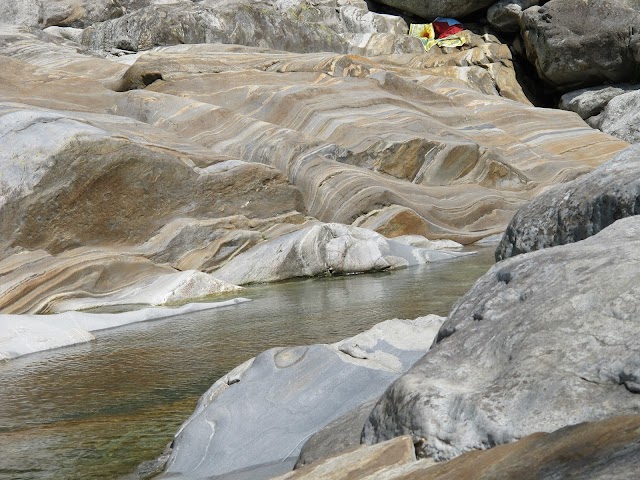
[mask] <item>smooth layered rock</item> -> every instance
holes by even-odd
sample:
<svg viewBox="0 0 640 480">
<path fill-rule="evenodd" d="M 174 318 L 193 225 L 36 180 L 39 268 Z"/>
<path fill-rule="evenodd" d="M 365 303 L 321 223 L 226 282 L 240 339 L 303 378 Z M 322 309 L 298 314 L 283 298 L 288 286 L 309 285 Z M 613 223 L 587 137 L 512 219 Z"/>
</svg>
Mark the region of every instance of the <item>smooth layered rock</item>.
<svg viewBox="0 0 640 480">
<path fill-rule="evenodd" d="M 413 446 L 407 437 L 401 437 L 369 447 L 365 447 L 321 460 L 318 463 L 277 478 L 291 480 L 295 479 L 304 480 L 326 479 L 341 480 L 445 480 L 536 479 L 577 478 L 626 480 L 635 476 L 640 464 L 640 416 L 619 416 L 597 422 L 585 423 L 560 429 L 550 433 L 535 433 L 509 445 L 501 445 L 486 451 L 469 452 L 453 460 L 435 465 L 430 460 L 408 461 L 400 454 Z"/>
<path fill-rule="evenodd" d="M 303 347 L 279 348 L 266 351 L 221 378 L 203 395 L 195 411 L 177 433 L 164 478 L 208 478 L 216 475 L 233 474 L 233 478 L 257 479 L 284 473 L 292 469 L 304 441 L 312 434 L 337 418 L 380 395 L 385 388 L 428 349 L 443 319 L 435 315 L 412 320 L 392 320 L 379 324 L 368 331 L 332 345 L 315 345 Z M 248 443 L 252 454 L 246 455 Z"/>
<path fill-rule="evenodd" d="M 116 0 L 58 0 L 54 1 L 40 0 L 13 0 L 4 2 L 0 6 L 0 19 L 5 23 L 43 28 L 53 26 L 64 26 L 82 27 L 93 23 L 120 17 L 127 11 L 127 7 L 136 5 L 149 4 L 152 0 Z"/>
<path fill-rule="evenodd" d="M 564 90 L 607 83 L 621 83 L 640 79 L 638 65 L 640 61 L 640 36 L 634 28 L 640 20 L 640 11 L 637 6 L 621 0 L 552 0 L 539 7 L 533 7 L 525 11 L 521 20 L 521 28 L 528 58 L 535 66 L 541 78 L 550 84 Z"/>
<path fill-rule="evenodd" d="M 0 24 L 0 91 L 3 144 L 0 204 L 0 259 L 11 259 L 2 282 L 4 297 L 0 301 L 6 313 L 46 311 L 62 300 L 120 294 L 120 290 L 156 276 L 189 270 L 212 272 L 263 242 L 325 222 L 362 225 L 390 235 L 422 235 L 430 240 L 447 239 L 467 244 L 502 231 L 517 208 L 549 185 L 572 179 L 611 158 L 625 143 L 589 129 L 569 113 L 544 111 L 501 98 L 497 92 L 519 99 L 508 49 L 491 37 L 469 36 L 469 44 L 459 51 L 382 55 L 374 59 L 333 53 L 300 54 L 234 45 L 179 45 L 144 54 L 91 52 L 66 38 L 28 29 Z M 383 35 L 390 47 L 407 35 L 396 35 L 402 20 L 369 14 L 362 2 L 317 4 L 317 11 L 297 2 L 279 2 L 267 8 L 299 17 L 299 27 L 314 23 L 340 36 L 363 35 L 375 43 Z M 230 5 L 154 5 L 149 9 L 185 15 L 200 8 L 226 12 Z M 44 248 L 50 256 L 38 262 L 37 274 L 29 278 L 28 269 L 36 265 L 26 257 Z"/>
<path fill-rule="evenodd" d="M 175 308 L 149 308 L 119 313 L 99 313 L 69 312 L 52 315 L 18 315 L 0 314 L 0 360 L 8 360 L 32 353 L 68 346 L 93 340 L 94 336 L 90 332 L 113 328 L 133 323 L 172 317 L 217 308 L 230 306 L 249 301 L 243 298 L 237 298 L 229 301 L 210 303 L 194 303 Z"/>
<path fill-rule="evenodd" d="M 600 167 L 593 172 L 576 180 L 549 190 L 522 208 L 514 217 L 507 229 L 496 252 L 496 259 L 500 260 L 531 251 L 579 241 L 594 235 L 621 218 L 640 214 L 640 147 L 634 146 L 624 151 L 613 160 Z"/>
<path fill-rule="evenodd" d="M 486 449 L 517 440 L 540 431 L 553 431 L 568 425 L 604 419 L 614 415 L 640 415 L 640 367 L 637 345 L 640 340 L 638 271 L 640 267 L 640 217 L 621 219 L 598 234 L 581 242 L 526 254 L 498 263 L 459 301 L 441 328 L 435 345 L 414 367 L 387 390 L 372 412 L 363 432 L 363 441 L 373 444 L 400 435 L 412 434 L 419 455 L 437 460 L 448 460 L 471 450 Z"/>
<path fill-rule="evenodd" d="M 125 82 L 136 86 L 145 74 L 157 74 L 163 77 L 143 90 L 131 91 L 118 103 L 116 113 L 145 121 L 158 128 L 172 129 L 217 153 L 276 166 L 302 191 L 309 214 L 324 222 L 350 223 L 374 210 L 395 205 L 413 210 L 426 227 L 418 231 L 403 232 L 469 243 L 500 231 L 511 217 L 515 209 L 547 185 L 572 179 L 607 159 L 626 144 L 593 131 L 572 114 L 534 108 L 477 92 L 456 80 L 428 75 L 390 61 L 379 62 L 357 57 L 325 54 L 293 55 L 243 49 L 244 56 L 226 46 L 182 46 L 143 56 L 124 77 Z M 219 125 L 214 132 L 204 126 L 211 124 Z"/>
<path fill-rule="evenodd" d="M 236 257 L 215 273 L 216 277 L 233 284 L 240 285 L 277 281 L 297 277 L 307 277 L 331 274 L 347 274 L 394 269 L 451 259 L 470 254 L 465 253 L 416 247 L 389 239 L 369 230 L 337 224 L 325 224 L 311 227 L 286 235 L 262 244 Z"/>
<path fill-rule="evenodd" d="M 70 299 L 56 302 L 54 310 L 59 312 L 71 310 L 79 310 L 109 306 L 133 304 L 163 305 L 181 303 L 191 300 L 212 296 L 223 293 L 236 292 L 242 288 L 219 280 L 207 273 L 192 270 L 184 271 L 153 278 L 147 278 L 142 281 L 122 289 L 112 294 L 92 298 L 87 296 L 79 299 Z"/>
<path fill-rule="evenodd" d="M 271 3 L 267 2 L 238 1 L 231 4 L 221 1 L 209 0 L 204 2 L 173 5 L 154 5 L 135 11 L 120 18 L 92 26 L 83 32 L 82 42 L 93 49 L 102 50 L 121 49 L 131 51 L 146 50 L 161 45 L 221 43 L 252 46 L 292 52 L 311 52 L 328 51 L 340 53 L 385 54 L 423 51 L 421 43 L 416 39 L 407 36 L 408 26 L 401 18 L 370 12 L 365 4 L 360 2 L 338 2 L 334 0 L 310 3 L 304 0 Z"/>
</svg>

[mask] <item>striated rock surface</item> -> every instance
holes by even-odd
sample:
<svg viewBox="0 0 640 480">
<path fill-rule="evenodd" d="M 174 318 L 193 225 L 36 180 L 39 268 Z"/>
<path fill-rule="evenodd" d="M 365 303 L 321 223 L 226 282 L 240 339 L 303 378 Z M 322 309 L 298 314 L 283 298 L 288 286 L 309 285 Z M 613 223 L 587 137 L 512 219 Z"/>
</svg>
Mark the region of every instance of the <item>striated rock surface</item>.
<svg viewBox="0 0 640 480">
<path fill-rule="evenodd" d="M 624 480 L 634 477 L 640 464 L 640 416 L 619 416 L 604 420 L 565 427 L 550 433 L 535 433 L 509 445 L 501 445 L 486 451 L 470 452 L 450 461 L 435 465 L 428 459 L 410 461 L 408 451 L 414 447 L 407 437 L 401 437 L 369 447 L 365 447 L 325 459 L 317 463 L 277 478 L 284 480 L 310 480 L 321 479 L 344 480 L 438 480 L 538 479 L 577 478 Z"/>
<path fill-rule="evenodd" d="M 605 162 L 628 144 L 588 128 L 572 114 L 531 108 L 516 81 L 509 48 L 493 37 L 468 34 L 468 44 L 461 49 L 432 49 L 428 54 L 407 35 L 404 19 L 370 12 L 364 2 L 328 0 L 311 4 L 305 1 L 243 2 L 120 2 L 124 15 L 83 29 L 81 46 L 73 22 L 59 22 L 43 31 L 16 25 L 0 24 L 0 261 L 4 262 L 0 305 L 5 313 L 49 311 L 67 300 L 93 306 L 101 298 L 135 300 L 122 290 L 181 270 L 213 273 L 258 245 L 326 222 L 367 227 L 390 236 L 417 235 L 467 244 L 502 231 L 518 207 L 552 184 L 571 180 Z M 191 41 L 247 43 L 255 47 L 216 44 L 155 46 Z M 153 51 L 129 55 L 130 51 L 154 47 Z"/>
<path fill-rule="evenodd" d="M 598 233 L 619 219 L 629 216 L 640 214 L 640 147 L 634 146 L 624 151 L 614 159 L 587 175 L 576 180 L 549 190 L 519 210 L 508 227 L 496 252 L 496 259 L 500 260 L 531 251 L 579 241 Z"/>
<path fill-rule="evenodd" d="M 328 0 L 313 3 L 303 0 L 267 2 L 237 1 L 231 3 L 217 0 L 207 0 L 203 2 L 155 5 L 140 9 L 116 19 L 86 28 L 82 35 L 82 43 L 94 49 L 109 50 L 113 48 L 131 51 L 145 50 L 162 45 L 220 43 L 252 46 L 292 52 L 315 52 L 326 51 L 340 53 L 381 54 L 422 52 L 423 48 L 419 40 L 407 36 L 408 27 L 402 18 L 370 12 L 364 2 Z"/>
<path fill-rule="evenodd" d="M 236 257 L 215 273 L 217 278 L 233 284 L 242 285 L 253 283 L 271 282 L 296 277 L 317 276 L 327 274 L 346 274 L 400 268 L 456 258 L 470 254 L 458 252 L 416 247 L 389 239 L 370 230 L 337 224 L 325 224 L 314 226 L 288 234 L 260 245 Z"/>
<path fill-rule="evenodd" d="M 381 471 L 392 470 L 401 466 L 415 464 L 415 454 L 412 439 L 408 436 L 404 436 L 374 446 L 358 448 L 350 452 L 335 456 L 323 461 L 312 464 L 276 478 L 280 480 L 307 479 L 313 478 L 331 480 L 373 478 L 380 478 Z"/>
<path fill-rule="evenodd" d="M 604 419 L 613 415 L 638 415 L 640 411 L 640 365 L 637 346 L 640 340 L 640 324 L 636 321 L 640 308 L 637 274 L 640 265 L 640 217 L 621 219 L 598 234 L 581 242 L 526 254 L 498 263 L 459 301 L 439 331 L 435 347 L 387 390 L 372 412 L 363 432 L 363 441 L 373 444 L 400 435 L 412 434 L 419 455 L 437 460 L 448 460 L 470 450 L 485 449 L 512 442 L 538 431 L 552 431 L 567 425 Z"/>
<path fill-rule="evenodd" d="M 637 3 L 620 0 L 552 0 L 539 7 L 533 7 L 525 11 L 521 20 L 521 28 L 528 58 L 535 66 L 541 78 L 551 84 L 564 90 L 607 83 L 617 83 L 640 80 L 640 36 L 636 28 L 640 20 L 640 10 Z"/>
<path fill-rule="evenodd" d="M 164 78 L 141 91 L 131 91 L 115 112 L 169 128 L 176 124 L 179 131 L 218 153 L 276 166 L 303 192 L 308 213 L 325 222 L 351 223 L 360 216 L 380 207 L 397 205 L 409 208 L 422 217 L 429 231 L 407 232 L 468 243 L 498 231 L 497 224 L 505 224 L 515 207 L 536 194 L 541 186 L 565 181 L 589 170 L 626 145 L 591 130 L 569 113 L 542 110 L 482 94 L 441 77 L 416 75 L 416 70 L 386 62 L 381 64 L 359 57 L 316 54 L 303 56 L 266 54 L 249 50 L 242 56 L 219 47 L 171 47 L 142 57 L 125 77 L 132 83 L 146 73 L 155 72 Z M 197 77 L 184 66 L 197 51 L 199 58 Z M 214 132 L 204 130 L 205 122 L 214 122 L 220 127 Z M 191 101 L 175 99 L 178 95 L 191 97 Z M 163 119 L 170 116 L 175 121 L 170 124 Z M 558 124 L 558 130 L 550 130 L 550 124 Z M 515 115 L 523 121 L 514 122 Z"/>
<path fill-rule="evenodd" d="M 303 443 L 309 436 L 335 419 L 382 394 L 386 387 L 427 350 L 444 319 L 435 315 L 412 320 L 390 320 L 377 325 L 370 330 L 335 344 L 272 349 L 262 353 L 221 378 L 203 395 L 194 413 L 176 435 L 173 450 L 163 478 L 203 478 L 235 472 L 233 478 L 257 478 L 284 473 L 292 469 Z M 248 443 L 252 454 L 246 455 Z"/>
</svg>

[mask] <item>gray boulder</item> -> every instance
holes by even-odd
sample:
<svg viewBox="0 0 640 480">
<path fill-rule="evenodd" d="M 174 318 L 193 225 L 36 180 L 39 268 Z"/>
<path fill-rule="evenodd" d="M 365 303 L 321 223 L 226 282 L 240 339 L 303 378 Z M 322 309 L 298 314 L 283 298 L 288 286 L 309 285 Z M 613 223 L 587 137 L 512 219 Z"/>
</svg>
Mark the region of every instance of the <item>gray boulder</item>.
<svg viewBox="0 0 640 480">
<path fill-rule="evenodd" d="M 325 427 L 314 434 L 304 445 L 295 465 L 295 469 L 297 469 L 327 457 L 339 454 L 346 450 L 359 447 L 361 434 L 364 425 L 377 400 L 377 399 L 362 404 L 362 405 L 330 423 Z"/>
<path fill-rule="evenodd" d="M 640 23 L 640 11 L 630 3 L 617 0 L 586 1 L 580 0 L 552 0 L 543 6 L 526 9 L 521 20 L 521 28 L 528 58 L 535 66 L 542 79 L 552 85 L 564 90 L 606 83 L 618 83 L 640 79 L 640 34 L 636 28 Z"/>
<path fill-rule="evenodd" d="M 624 151 L 614 159 L 590 173 L 571 182 L 554 187 L 536 198 L 518 211 L 509 225 L 496 252 L 496 259 L 500 260 L 531 251 L 579 241 L 594 235 L 620 218 L 640 214 L 640 146 L 634 146 Z"/>
<path fill-rule="evenodd" d="M 598 128 L 604 132 L 622 139 L 630 143 L 635 144 L 640 143 L 640 90 L 636 90 L 617 96 L 610 100 L 602 113 L 591 121 L 592 125 Z"/>
<path fill-rule="evenodd" d="M 491 5 L 496 0 L 431 0 L 427 1 L 423 0 L 378 0 L 379 3 L 392 7 L 404 12 L 412 14 L 431 20 L 439 16 L 448 17 L 463 17 L 487 7 Z"/>
<path fill-rule="evenodd" d="M 539 4 L 540 0 L 501 0 L 489 8 L 487 12 L 487 19 L 491 25 L 499 31 L 506 32 L 515 32 L 519 30 L 520 19 L 525 9 Z"/>
<path fill-rule="evenodd" d="M 556 430 L 564 426 L 607 418 L 614 415 L 637 415 L 640 411 L 640 321 L 640 286 L 637 281 L 640 268 L 640 218 L 631 217 L 617 222 L 599 234 L 582 242 L 531 253 L 501 262 L 488 271 L 457 304 L 440 330 L 435 346 L 414 367 L 387 390 L 372 412 L 363 432 L 364 443 L 376 443 L 404 434 L 412 434 L 419 455 L 446 461 L 469 450 L 486 449 L 517 440 L 535 432 Z"/>
<path fill-rule="evenodd" d="M 305 440 L 327 424 L 382 394 L 387 387 L 427 351 L 444 319 L 433 315 L 413 320 L 392 320 L 384 322 L 363 333 L 332 345 L 318 345 L 271 349 L 246 362 L 216 382 L 202 397 L 195 411 L 176 435 L 173 450 L 166 469 L 166 478 L 197 479 L 232 473 L 231 478 L 257 479 L 291 470 Z"/>
<path fill-rule="evenodd" d="M 605 108 L 610 101 L 614 98 L 628 92 L 640 89 L 640 85 L 622 84 L 616 85 L 608 85 L 581 89 L 567 93 L 562 96 L 559 104 L 559 108 L 565 110 L 572 111 L 576 113 L 586 121 L 591 117 L 599 115 Z"/>
</svg>

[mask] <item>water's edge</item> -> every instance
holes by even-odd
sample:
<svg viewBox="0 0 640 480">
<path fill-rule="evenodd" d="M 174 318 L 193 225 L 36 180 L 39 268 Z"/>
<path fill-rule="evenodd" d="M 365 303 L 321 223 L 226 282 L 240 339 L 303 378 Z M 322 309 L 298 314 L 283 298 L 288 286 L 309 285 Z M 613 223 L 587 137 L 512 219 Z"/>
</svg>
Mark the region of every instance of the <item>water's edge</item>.
<svg viewBox="0 0 640 480">
<path fill-rule="evenodd" d="M 367 275 L 298 280 L 248 288 L 241 293 L 254 301 L 245 304 L 163 320 L 142 323 L 97 333 L 95 341 L 51 352 L 41 352 L 0 365 L 3 386 L 0 395 L 0 479 L 114 478 L 132 472 L 142 461 L 157 458 L 179 426 L 191 413 L 200 395 L 218 378 L 240 363 L 262 351 L 277 346 L 329 343 L 351 336 L 389 318 L 414 318 L 430 313 L 446 315 L 453 304 L 493 262 L 493 248 L 481 248 L 477 256 L 398 271 Z"/>
</svg>

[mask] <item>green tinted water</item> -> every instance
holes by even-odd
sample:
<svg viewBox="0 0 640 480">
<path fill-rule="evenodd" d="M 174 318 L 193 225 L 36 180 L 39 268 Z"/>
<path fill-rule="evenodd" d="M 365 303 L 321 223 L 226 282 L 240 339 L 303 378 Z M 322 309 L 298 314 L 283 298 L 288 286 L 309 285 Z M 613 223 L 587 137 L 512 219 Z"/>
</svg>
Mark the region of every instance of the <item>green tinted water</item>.
<svg viewBox="0 0 640 480">
<path fill-rule="evenodd" d="M 413 318 L 431 313 L 446 315 L 453 304 L 493 262 L 493 249 L 485 248 L 477 256 L 388 273 L 304 280 L 247 288 L 242 295 L 252 299 L 250 303 L 163 320 L 137 324 L 97 334 L 97 341 L 25 357 L 0 365 L 0 479 L 111 479 L 130 472 L 141 462 L 158 456 L 181 423 L 190 415 L 199 397 L 215 380 L 240 363 L 266 349 L 278 346 L 333 342 L 360 332 L 381 321 L 392 318 Z"/>
</svg>

